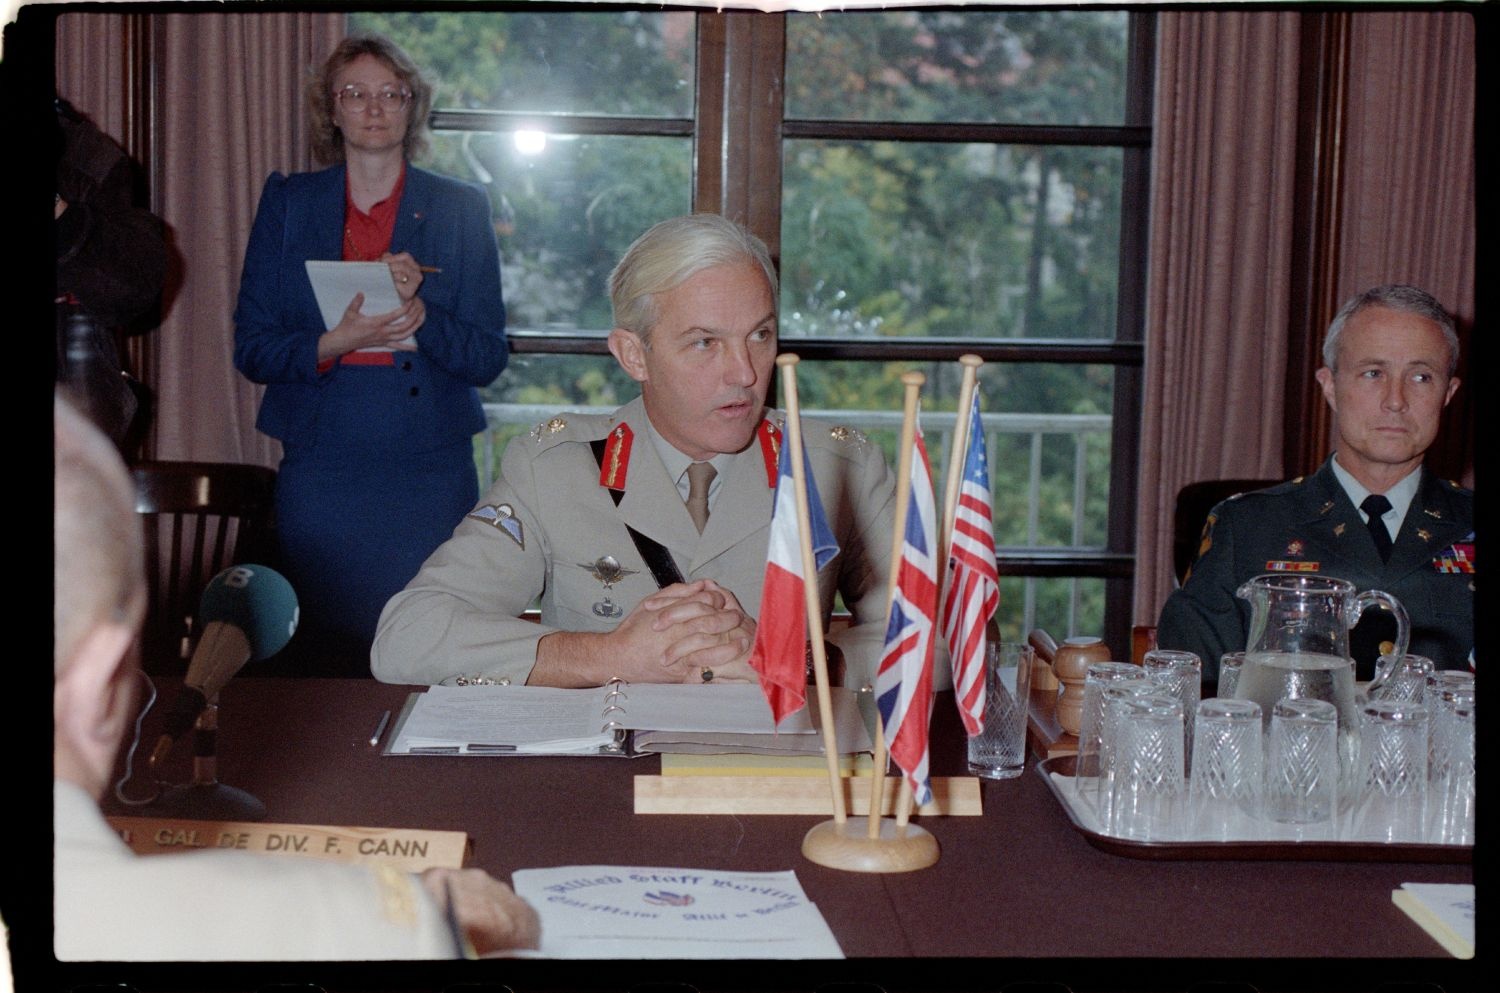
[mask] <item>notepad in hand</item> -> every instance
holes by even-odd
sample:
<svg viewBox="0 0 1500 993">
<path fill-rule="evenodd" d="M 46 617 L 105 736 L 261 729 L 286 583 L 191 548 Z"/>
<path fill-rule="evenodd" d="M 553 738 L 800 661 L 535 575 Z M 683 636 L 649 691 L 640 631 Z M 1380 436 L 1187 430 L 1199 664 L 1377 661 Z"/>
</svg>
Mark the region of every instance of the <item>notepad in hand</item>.
<svg viewBox="0 0 1500 993">
<path fill-rule="evenodd" d="M 336 327 L 356 294 L 365 294 L 359 313 L 366 315 L 384 314 L 399 309 L 403 304 L 387 263 L 307 260 L 305 266 L 327 331 Z M 394 351 L 388 346 L 371 346 L 357 351 Z M 414 335 L 401 340 L 403 344 L 414 344 Z"/>
</svg>

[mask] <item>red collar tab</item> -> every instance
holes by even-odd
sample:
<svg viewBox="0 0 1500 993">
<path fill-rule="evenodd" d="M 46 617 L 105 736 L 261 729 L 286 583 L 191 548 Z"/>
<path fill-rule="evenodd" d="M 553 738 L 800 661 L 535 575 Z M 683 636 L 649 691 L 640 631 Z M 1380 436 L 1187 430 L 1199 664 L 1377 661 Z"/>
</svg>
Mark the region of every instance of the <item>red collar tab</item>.
<svg viewBox="0 0 1500 993">
<path fill-rule="evenodd" d="M 621 422 L 614 427 L 609 434 L 601 460 L 600 485 L 610 489 L 623 492 L 626 487 L 627 473 L 633 439 L 633 432 L 627 424 Z"/>
<path fill-rule="evenodd" d="M 771 419 L 765 418 L 757 432 L 760 444 L 768 480 L 768 487 L 774 489 L 777 482 L 780 448 L 783 433 Z"/>
</svg>

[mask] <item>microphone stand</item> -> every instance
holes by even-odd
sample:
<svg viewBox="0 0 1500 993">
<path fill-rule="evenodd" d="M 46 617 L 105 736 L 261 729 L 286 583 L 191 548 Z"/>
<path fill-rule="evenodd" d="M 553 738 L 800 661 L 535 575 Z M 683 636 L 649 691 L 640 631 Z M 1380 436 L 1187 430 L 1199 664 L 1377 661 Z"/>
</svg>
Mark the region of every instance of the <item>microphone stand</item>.
<svg viewBox="0 0 1500 993">
<path fill-rule="evenodd" d="M 214 694 L 193 724 L 193 782 L 164 787 L 160 796 L 142 809 L 154 816 L 201 820 L 263 821 L 267 813 L 264 804 L 249 792 L 217 781 L 216 748 L 218 720 L 217 694 Z"/>
</svg>

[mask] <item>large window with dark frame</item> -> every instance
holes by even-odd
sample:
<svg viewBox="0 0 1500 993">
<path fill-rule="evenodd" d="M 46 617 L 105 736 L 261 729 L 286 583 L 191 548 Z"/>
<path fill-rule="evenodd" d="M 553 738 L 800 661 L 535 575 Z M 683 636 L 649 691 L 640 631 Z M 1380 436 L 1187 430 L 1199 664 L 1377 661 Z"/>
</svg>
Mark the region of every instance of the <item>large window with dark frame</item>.
<svg viewBox="0 0 1500 993">
<path fill-rule="evenodd" d="M 432 150 L 418 164 L 486 186 L 501 247 L 513 356 L 510 368 L 484 392 L 491 429 L 476 439 L 476 462 L 488 480 L 506 440 L 559 409 L 610 409 L 636 393 L 603 346 L 610 320 L 605 278 L 630 241 L 657 220 L 692 210 L 715 210 L 744 220 L 770 244 L 781 274 L 781 347 L 802 356 L 798 382 L 806 410 L 864 430 L 894 457 L 902 371 L 924 371 L 923 422 L 936 479 L 946 465 L 963 352 L 978 353 L 1002 573 L 1001 633 L 1012 639 L 1039 625 L 1055 634 L 1104 633 L 1115 646 L 1128 644 L 1142 337 L 1154 18 L 1148 11 L 929 9 L 784 15 L 604 9 L 350 14 L 350 27 L 387 33 L 437 78 Z"/>
</svg>

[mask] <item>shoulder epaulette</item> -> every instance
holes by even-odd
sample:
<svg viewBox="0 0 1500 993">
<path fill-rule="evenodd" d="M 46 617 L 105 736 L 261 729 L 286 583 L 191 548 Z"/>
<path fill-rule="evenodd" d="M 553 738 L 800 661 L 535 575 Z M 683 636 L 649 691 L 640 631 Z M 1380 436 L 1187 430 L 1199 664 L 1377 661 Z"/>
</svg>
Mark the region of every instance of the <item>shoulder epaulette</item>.
<svg viewBox="0 0 1500 993">
<path fill-rule="evenodd" d="M 843 425 L 833 425 L 828 430 L 828 435 L 834 442 L 855 446 L 862 446 L 870 443 L 867 436 L 862 430 Z"/>
</svg>

